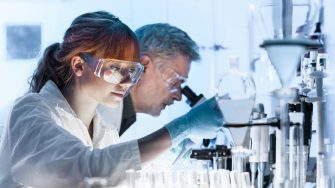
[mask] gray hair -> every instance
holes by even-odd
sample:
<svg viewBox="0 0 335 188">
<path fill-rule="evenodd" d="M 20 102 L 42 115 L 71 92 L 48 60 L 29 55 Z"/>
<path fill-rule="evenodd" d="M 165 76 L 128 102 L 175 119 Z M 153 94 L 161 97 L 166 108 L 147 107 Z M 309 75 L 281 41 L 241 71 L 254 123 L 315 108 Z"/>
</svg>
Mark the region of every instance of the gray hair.
<svg viewBox="0 0 335 188">
<path fill-rule="evenodd" d="M 188 57 L 190 61 L 195 61 L 200 60 L 199 50 L 199 46 L 189 37 L 187 33 L 176 27 L 165 23 L 158 23 L 154 24 L 149 24 L 141 27 L 136 30 L 135 33 L 139 41 L 141 54 L 146 54 L 155 58 L 161 58 L 168 59 L 180 55 Z"/>
</svg>

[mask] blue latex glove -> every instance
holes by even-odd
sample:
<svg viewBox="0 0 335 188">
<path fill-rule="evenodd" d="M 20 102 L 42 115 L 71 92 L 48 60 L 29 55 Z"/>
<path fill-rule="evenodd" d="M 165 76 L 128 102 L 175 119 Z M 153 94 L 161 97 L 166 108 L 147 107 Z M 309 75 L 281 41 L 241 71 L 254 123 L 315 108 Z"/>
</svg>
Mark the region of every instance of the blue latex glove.
<svg viewBox="0 0 335 188">
<path fill-rule="evenodd" d="M 170 135 L 172 144 L 173 147 L 178 145 L 180 142 L 186 138 L 190 138 L 193 141 L 198 141 L 204 138 L 213 138 L 216 136 L 217 132 L 223 125 L 223 116 L 220 110 L 214 97 L 212 97 L 201 104 L 192 109 L 186 114 L 180 117 L 165 125 Z"/>
</svg>

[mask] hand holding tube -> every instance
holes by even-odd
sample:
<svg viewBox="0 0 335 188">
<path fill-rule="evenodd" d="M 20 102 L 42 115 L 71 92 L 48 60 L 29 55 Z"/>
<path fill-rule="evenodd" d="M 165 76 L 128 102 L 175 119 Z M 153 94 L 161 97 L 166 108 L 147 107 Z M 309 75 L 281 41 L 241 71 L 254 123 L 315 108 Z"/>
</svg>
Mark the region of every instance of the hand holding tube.
<svg viewBox="0 0 335 188">
<path fill-rule="evenodd" d="M 183 139 L 188 138 L 194 141 L 198 140 L 202 140 L 202 138 L 213 138 L 216 136 L 217 132 L 223 125 L 223 116 L 220 110 L 214 97 L 212 97 L 194 108 L 186 114 L 174 120 L 166 125 L 165 126 L 169 133 L 171 138 L 172 146 L 175 146 L 180 143 Z"/>
</svg>

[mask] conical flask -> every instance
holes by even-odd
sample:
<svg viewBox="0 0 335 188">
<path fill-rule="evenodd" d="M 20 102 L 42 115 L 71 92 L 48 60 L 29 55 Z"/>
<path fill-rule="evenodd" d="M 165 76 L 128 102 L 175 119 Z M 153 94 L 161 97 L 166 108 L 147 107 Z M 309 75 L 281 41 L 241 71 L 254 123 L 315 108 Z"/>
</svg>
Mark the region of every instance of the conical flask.
<svg viewBox="0 0 335 188">
<path fill-rule="evenodd" d="M 216 88 L 215 96 L 219 106 L 223 114 L 225 122 L 233 126 L 235 124 L 247 124 L 250 122 L 252 110 L 255 101 L 256 91 L 255 84 L 251 76 L 247 73 L 243 72 L 238 69 L 238 57 L 232 57 L 229 62 L 230 64 L 230 70 L 223 75 L 220 80 Z M 247 157 L 253 152 L 248 148 L 248 144 L 250 139 L 250 127 L 231 127 L 227 129 L 230 131 L 230 136 L 233 140 L 234 145 L 231 150 L 232 154 L 232 171 L 243 172 L 246 170 L 246 163 Z"/>
<path fill-rule="evenodd" d="M 238 57 L 231 57 L 229 61 L 230 65 L 230 70 L 223 74 L 217 85 L 215 92 L 216 99 L 223 114 L 225 122 L 229 124 L 244 124 L 249 123 L 251 114 L 255 99 L 256 94 L 256 90 L 254 82 L 251 76 L 247 73 L 243 72 L 239 70 L 239 61 Z M 230 128 L 231 135 L 233 140 L 234 144 L 242 146 L 246 144 L 249 129 L 248 127 L 242 127 L 240 128 Z"/>
</svg>

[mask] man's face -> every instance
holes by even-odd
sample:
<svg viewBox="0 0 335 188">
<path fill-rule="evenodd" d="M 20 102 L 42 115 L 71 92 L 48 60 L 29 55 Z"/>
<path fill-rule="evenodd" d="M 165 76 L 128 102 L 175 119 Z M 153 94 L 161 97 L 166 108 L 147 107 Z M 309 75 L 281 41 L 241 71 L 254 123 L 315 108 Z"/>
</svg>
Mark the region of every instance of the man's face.
<svg viewBox="0 0 335 188">
<path fill-rule="evenodd" d="M 190 69 L 191 64 L 189 59 L 184 56 L 180 55 L 176 57 L 168 59 L 163 59 L 159 58 L 153 59 L 148 56 L 144 56 L 142 59 L 142 63 L 146 65 L 146 69 L 137 85 L 135 85 L 131 93 L 135 108 L 135 111 L 149 114 L 154 116 L 158 116 L 165 107 L 172 104 L 175 100 L 180 101 L 182 97 L 181 92 L 181 85 L 188 76 Z"/>
</svg>

